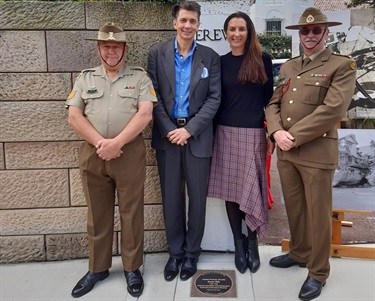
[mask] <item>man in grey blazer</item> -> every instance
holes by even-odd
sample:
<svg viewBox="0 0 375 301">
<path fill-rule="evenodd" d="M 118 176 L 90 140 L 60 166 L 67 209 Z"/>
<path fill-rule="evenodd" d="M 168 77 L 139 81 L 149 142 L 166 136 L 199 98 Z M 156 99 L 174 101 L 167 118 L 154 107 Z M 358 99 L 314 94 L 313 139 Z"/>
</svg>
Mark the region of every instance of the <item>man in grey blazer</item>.
<svg viewBox="0 0 375 301">
<path fill-rule="evenodd" d="M 157 94 L 158 104 L 154 109 L 154 118 L 152 138 L 152 146 L 156 151 L 162 193 L 164 216 L 167 240 L 170 257 L 164 269 L 164 276 L 166 281 L 171 281 L 178 275 L 180 265 L 182 264 L 180 276 L 181 280 L 187 280 L 197 272 L 197 264 L 201 249 L 201 243 L 204 231 L 206 207 L 206 199 L 213 134 L 212 120 L 220 104 L 221 84 L 219 55 L 210 48 L 197 44 L 194 39 L 196 33 L 199 27 L 200 7 L 196 1 L 185 1 L 175 4 L 172 9 L 173 24 L 177 32 L 176 38 L 168 42 L 157 44 L 150 49 L 148 59 L 148 71 Z M 185 221 L 185 210 L 183 204 L 183 189 L 185 182 L 189 199 L 187 221 Z"/>
</svg>

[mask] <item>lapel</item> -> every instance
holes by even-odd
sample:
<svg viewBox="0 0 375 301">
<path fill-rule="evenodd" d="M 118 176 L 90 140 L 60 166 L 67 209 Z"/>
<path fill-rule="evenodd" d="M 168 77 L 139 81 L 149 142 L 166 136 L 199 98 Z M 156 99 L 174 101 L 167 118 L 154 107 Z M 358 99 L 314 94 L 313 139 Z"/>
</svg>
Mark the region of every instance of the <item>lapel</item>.
<svg viewBox="0 0 375 301">
<path fill-rule="evenodd" d="M 163 58 L 161 63 L 164 71 L 166 80 L 169 82 L 171 90 L 172 90 L 173 94 L 173 98 L 174 100 L 175 92 L 175 67 L 174 56 L 175 58 L 174 51 L 174 40 L 171 40 L 170 42 L 166 44 L 164 49 L 163 50 L 162 54 Z"/>
<path fill-rule="evenodd" d="M 190 81 L 189 100 L 191 100 L 191 97 L 201 78 L 201 75 L 204 67 L 203 63 L 203 59 L 201 55 L 201 49 L 199 45 L 200 44 L 196 44 L 196 49 L 193 55 L 192 66 Z"/>
</svg>

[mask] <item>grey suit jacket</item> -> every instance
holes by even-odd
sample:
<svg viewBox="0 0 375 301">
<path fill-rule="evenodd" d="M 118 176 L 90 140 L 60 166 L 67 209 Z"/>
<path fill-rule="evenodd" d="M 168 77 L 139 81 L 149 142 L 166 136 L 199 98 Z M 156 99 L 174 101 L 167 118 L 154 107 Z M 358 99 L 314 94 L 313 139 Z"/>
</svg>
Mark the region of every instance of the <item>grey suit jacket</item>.
<svg viewBox="0 0 375 301">
<path fill-rule="evenodd" d="M 193 154 L 198 157 L 210 157 L 212 154 L 212 143 L 213 137 L 212 120 L 220 105 L 221 89 L 220 58 L 218 54 L 210 48 L 202 45 L 196 44 L 196 49 L 193 55 L 189 95 L 189 115 L 190 119 L 184 128 L 193 136 L 189 138 L 188 143 Z M 148 72 L 153 83 L 158 99 L 158 103 L 154 110 L 154 117 L 152 139 L 152 147 L 158 150 L 166 150 L 172 145 L 167 138 L 167 134 L 177 128 L 172 117 L 172 111 L 175 100 L 175 74 L 174 51 L 174 41 L 172 40 L 167 42 L 155 45 L 149 50 L 148 61 Z M 205 74 L 201 74 L 206 67 Z"/>
</svg>

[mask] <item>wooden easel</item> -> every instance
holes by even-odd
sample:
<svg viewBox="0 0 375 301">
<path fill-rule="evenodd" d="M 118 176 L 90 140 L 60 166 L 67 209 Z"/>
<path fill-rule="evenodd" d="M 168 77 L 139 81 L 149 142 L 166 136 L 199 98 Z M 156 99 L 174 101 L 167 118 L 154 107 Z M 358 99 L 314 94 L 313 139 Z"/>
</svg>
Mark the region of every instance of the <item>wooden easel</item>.
<svg viewBox="0 0 375 301">
<path fill-rule="evenodd" d="M 344 214 L 347 212 L 359 214 L 371 214 L 373 211 L 359 210 L 354 210 L 340 209 L 332 208 L 332 237 L 330 255 L 334 257 L 347 257 L 356 258 L 375 259 L 375 247 L 365 247 L 350 245 L 342 245 L 342 226 L 352 227 L 352 222 L 344 221 Z M 282 251 L 289 251 L 289 239 L 282 239 Z M 341 128 L 341 123 L 337 123 L 337 128 Z M 344 118 L 340 121 L 348 121 L 348 118 Z"/>
<path fill-rule="evenodd" d="M 345 212 L 360 214 L 371 214 L 372 211 L 359 210 L 355 210 L 339 209 L 333 208 L 332 213 L 332 238 L 330 255 L 334 257 L 347 257 L 356 258 L 375 259 L 375 247 L 365 247 L 350 245 L 342 245 L 342 226 L 352 226 L 352 222 L 344 221 L 344 216 Z M 282 239 L 282 251 L 289 251 L 289 239 Z"/>
</svg>

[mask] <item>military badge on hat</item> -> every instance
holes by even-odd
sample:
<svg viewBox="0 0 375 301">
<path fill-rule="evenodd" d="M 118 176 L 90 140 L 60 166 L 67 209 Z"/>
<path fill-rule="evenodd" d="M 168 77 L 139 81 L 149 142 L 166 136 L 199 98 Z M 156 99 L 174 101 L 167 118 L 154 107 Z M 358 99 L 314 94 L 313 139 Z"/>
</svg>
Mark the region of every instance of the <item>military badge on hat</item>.
<svg viewBox="0 0 375 301">
<path fill-rule="evenodd" d="M 99 29 L 97 38 L 86 38 L 85 40 L 96 41 L 100 41 L 119 42 L 128 42 L 126 38 L 126 35 L 122 28 L 116 26 L 113 22 L 109 22 L 105 24 Z"/>
<path fill-rule="evenodd" d="M 327 16 L 324 14 L 318 9 L 314 7 L 308 7 L 303 13 L 299 20 L 299 23 L 295 25 L 291 25 L 284 27 L 287 29 L 298 29 L 302 26 L 304 26 L 316 24 L 327 24 L 327 26 L 335 26 L 343 24 L 341 22 L 329 21 L 327 20 Z"/>
</svg>

